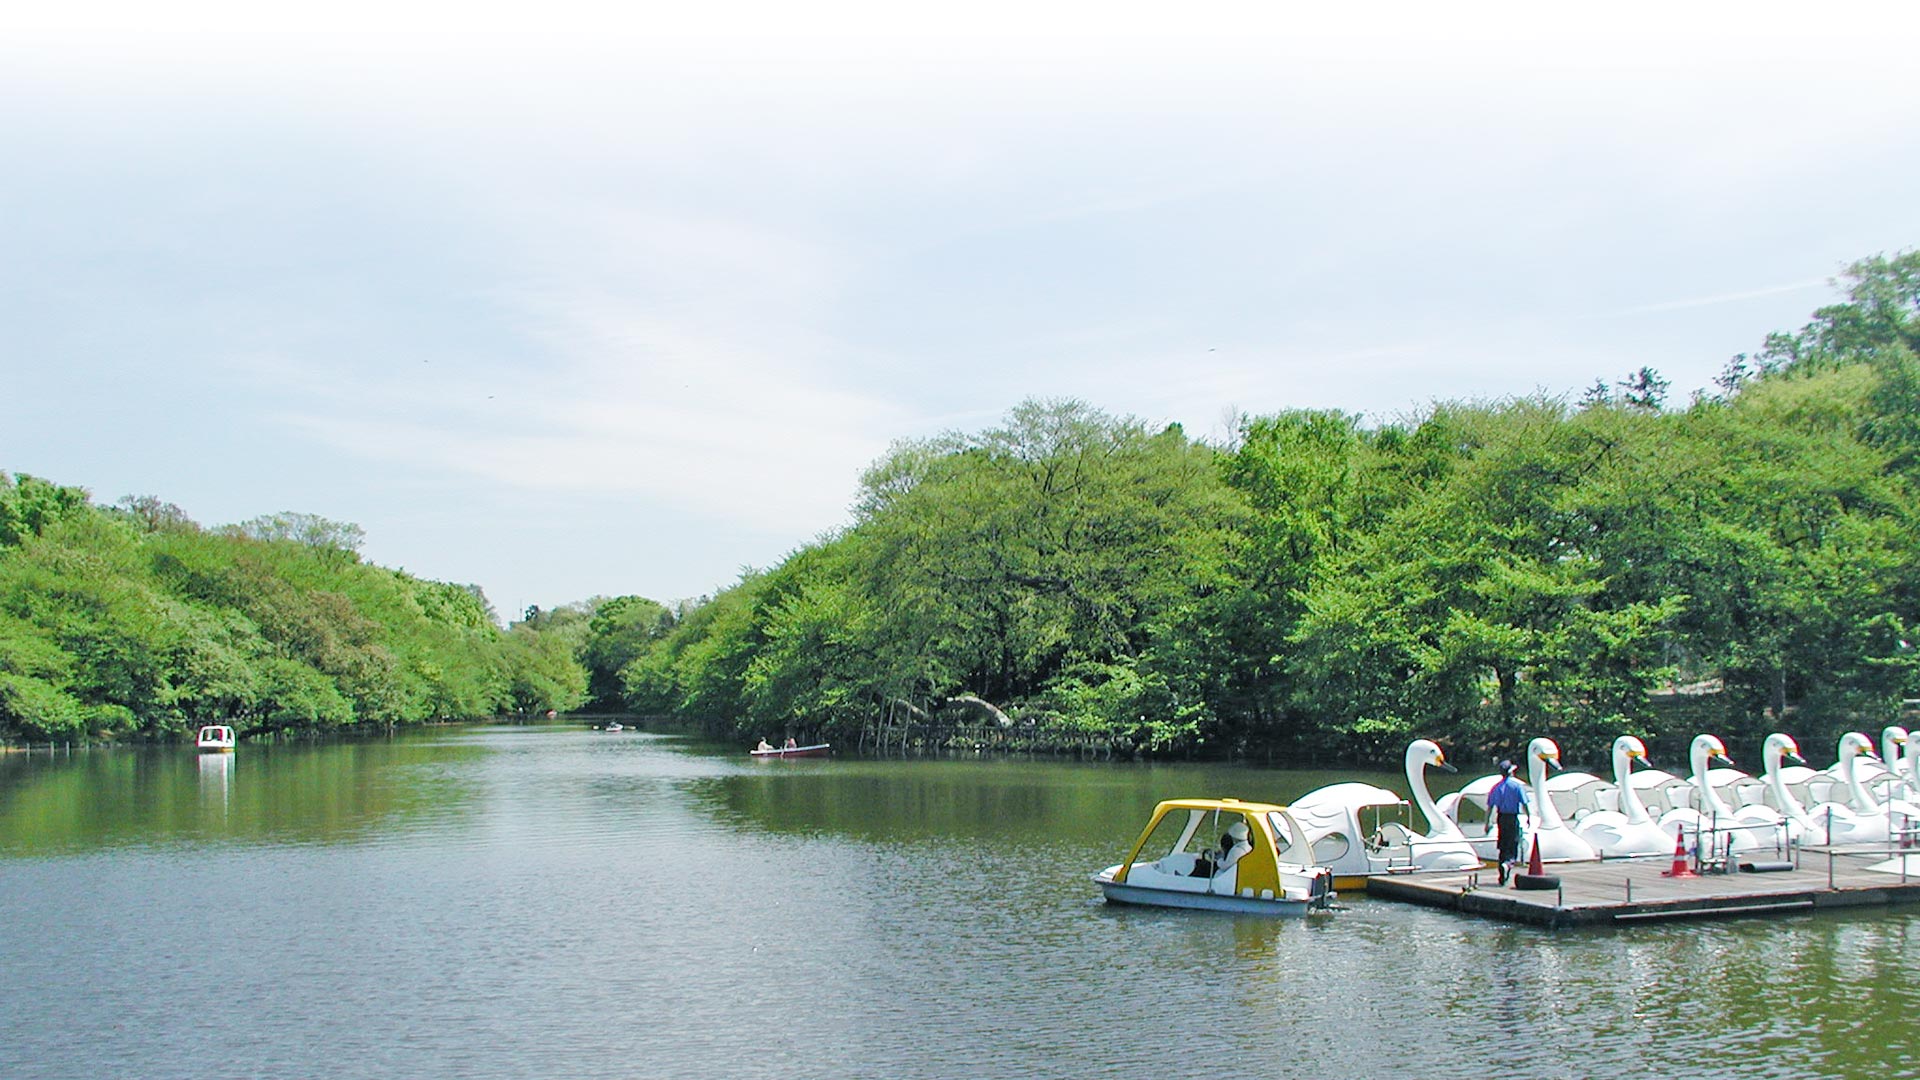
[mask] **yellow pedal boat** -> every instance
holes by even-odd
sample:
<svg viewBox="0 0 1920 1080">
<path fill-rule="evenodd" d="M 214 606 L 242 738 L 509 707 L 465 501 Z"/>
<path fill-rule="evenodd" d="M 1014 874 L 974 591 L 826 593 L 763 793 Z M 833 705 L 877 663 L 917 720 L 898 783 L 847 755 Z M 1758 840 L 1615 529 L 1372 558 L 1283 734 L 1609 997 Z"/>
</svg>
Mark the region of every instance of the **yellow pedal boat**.
<svg viewBox="0 0 1920 1080">
<path fill-rule="evenodd" d="M 1178 799 L 1160 802 L 1124 862 L 1092 875 L 1108 902 L 1271 915 L 1290 916 L 1328 907 L 1334 897 L 1331 870 L 1299 860 L 1310 858 L 1311 848 L 1301 827 L 1284 806 L 1231 799 Z"/>
</svg>

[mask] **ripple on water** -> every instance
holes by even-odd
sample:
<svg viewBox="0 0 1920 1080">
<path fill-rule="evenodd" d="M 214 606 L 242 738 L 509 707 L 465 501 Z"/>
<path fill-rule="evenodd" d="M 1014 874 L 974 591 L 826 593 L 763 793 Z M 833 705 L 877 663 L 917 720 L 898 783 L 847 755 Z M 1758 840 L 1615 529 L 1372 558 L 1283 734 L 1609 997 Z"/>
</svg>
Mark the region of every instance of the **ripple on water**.
<svg viewBox="0 0 1920 1080">
<path fill-rule="evenodd" d="M 1127 1077 L 1201 1074 L 1419 1076 L 1489 1070 L 1529 1077 L 1730 1077 L 1915 1075 L 1914 1040 L 1897 1018 L 1916 1006 L 1915 917 L 1877 912 L 1552 935 L 1357 897 L 1333 917 L 1281 921 L 1105 906 L 1087 875 L 1114 860 L 1156 797 L 1298 784 L 1290 775 L 1042 764 L 843 761 L 792 769 L 704 754 L 657 736 L 519 728 L 452 731 L 345 754 L 308 746 L 230 772 L 225 818 L 210 821 L 197 771 L 108 767 L 5 789 L 5 825 L 29 829 L 85 795 L 126 815 L 121 829 L 27 840 L 0 860 L 0 962 L 19 992 L 0 996 L 1 1072 L 12 1077 L 352 1075 L 370 1077 Z M 210 1055 L 204 1029 L 181 1019 L 210 1008 L 236 1033 Z M 114 786 L 135 773 L 151 781 L 138 799 Z"/>
</svg>

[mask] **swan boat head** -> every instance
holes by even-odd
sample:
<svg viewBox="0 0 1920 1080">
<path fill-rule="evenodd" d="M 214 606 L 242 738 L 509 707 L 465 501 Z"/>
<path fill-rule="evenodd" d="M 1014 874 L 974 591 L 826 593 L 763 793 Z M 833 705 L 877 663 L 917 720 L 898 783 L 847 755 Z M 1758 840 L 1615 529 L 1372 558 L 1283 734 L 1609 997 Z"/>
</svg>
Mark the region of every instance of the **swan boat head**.
<svg viewBox="0 0 1920 1080">
<path fill-rule="evenodd" d="M 1904 727 L 1899 725 L 1889 725 L 1882 730 L 1882 752 L 1883 762 L 1889 770 L 1896 770 L 1897 765 L 1903 762 L 1906 755 L 1910 732 Z"/>
<path fill-rule="evenodd" d="M 1877 761 L 1871 740 L 1862 732 L 1848 732 L 1841 737 L 1838 746 L 1838 759 L 1836 764 L 1851 795 L 1851 804 L 1856 811 L 1870 815 L 1880 813 L 1881 809 L 1877 801 L 1867 792 L 1859 771 L 1860 759 L 1864 757 L 1869 761 Z"/>
<path fill-rule="evenodd" d="M 1704 810 L 1714 806 L 1718 801 L 1718 796 L 1708 775 L 1713 761 L 1718 760 L 1732 766 L 1732 762 L 1721 739 L 1711 734 L 1699 734 L 1690 743 L 1689 760 L 1691 774 L 1689 778 L 1698 790 L 1700 797 L 1700 809 Z"/>
<path fill-rule="evenodd" d="M 1465 836 L 1457 822 L 1437 804 L 1426 785 L 1425 770 L 1430 767 L 1439 768 L 1449 772 L 1458 772 L 1447 760 L 1443 750 L 1430 739 L 1415 739 L 1407 746 L 1404 763 L 1407 782 L 1415 803 L 1427 823 L 1424 838 L 1432 840 L 1465 841 Z"/>
<path fill-rule="evenodd" d="M 1647 763 L 1647 752 L 1643 741 L 1637 737 L 1623 734 L 1615 739 L 1612 749 L 1613 764 L 1617 789 L 1616 797 L 1617 809 L 1633 821 L 1649 820 L 1649 816 L 1632 783 L 1631 775 L 1633 762 L 1638 760 L 1644 767 Z"/>
<path fill-rule="evenodd" d="M 1405 757 L 1405 765 L 1410 776 L 1416 774 L 1417 770 L 1427 767 L 1437 767 L 1449 772 L 1457 772 L 1456 768 L 1447 762 L 1444 752 L 1435 741 L 1427 739 L 1416 739 L 1409 743 Z"/>
<path fill-rule="evenodd" d="M 1768 736 L 1763 744 L 1763 764 L 1770 783 L 1779 782 L 1782 763 L 1785 759 L 1790 759 L 1797 763 L 1804 764 L 1804 760 L 1800 754 L 1797 742 L 1791 735 L 1776 732 Z"/>
</svg>

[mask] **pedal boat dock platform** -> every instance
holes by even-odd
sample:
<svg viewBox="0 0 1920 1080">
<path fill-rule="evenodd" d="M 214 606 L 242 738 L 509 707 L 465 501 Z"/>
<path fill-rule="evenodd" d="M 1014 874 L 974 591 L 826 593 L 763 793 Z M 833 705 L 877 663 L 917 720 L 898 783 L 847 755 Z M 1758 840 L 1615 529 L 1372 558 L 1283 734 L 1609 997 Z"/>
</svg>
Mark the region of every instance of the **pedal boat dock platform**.
<svg viewBox="0 0 1920 1080">
<path fill-rule="evenodd" d="M 1794 860 L 1758 864 L 1780 867 L 1763 872 L 1710 870 L 1693 876 L 1669 877 L 1673 859 L 1653 856 L 1547 865 L 1546 872 L 1559 878 L 1558 888 L 1530 891 L 1498 886 L 1493 868 L 1375 877 L 1368 881 L 1368 895 L 1549 929 L 1630 924 L 1647 920 L 1790 914 L 1837 908 L 1920 904 L 1920 853 L 1891 859 L 1889 850 L 1851 851 L 1845 848 L 1805 847 Z"/>
</svg>

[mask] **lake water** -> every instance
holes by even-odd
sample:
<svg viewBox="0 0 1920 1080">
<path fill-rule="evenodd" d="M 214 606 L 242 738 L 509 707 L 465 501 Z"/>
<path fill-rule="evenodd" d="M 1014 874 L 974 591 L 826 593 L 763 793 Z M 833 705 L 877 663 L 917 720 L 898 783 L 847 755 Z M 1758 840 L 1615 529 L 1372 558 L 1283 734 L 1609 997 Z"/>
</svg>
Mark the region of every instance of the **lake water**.
<svg viewBox="0 0 1920 1080">
<path fill-rule="evenodd" d="M 201 757 L 184 748 L 0 756 L 0 1078 L 431 1077 L 1457 1077 L 1909 1077 L 1920 1073 L 1920 911 L 1826 914 L 1551 934 L 1349 895 L 1345 912 L 1295 921 L 1105 906 L 1088 874 L 1121 858 L 1155 800 L 1191 794 L 1284 800 L 1335 778 L 1404 785 L 1396 776 L 1324 775 L 1233 767 L 976 760 L 749 761 L 743 753 L 660 734 L 476 725 L 368 742 L 243 747 L 234 757 Z"/>
</svg>

